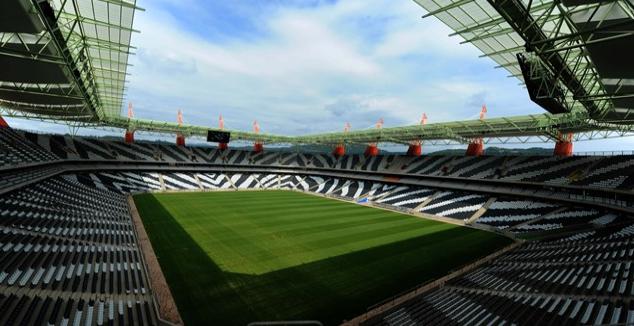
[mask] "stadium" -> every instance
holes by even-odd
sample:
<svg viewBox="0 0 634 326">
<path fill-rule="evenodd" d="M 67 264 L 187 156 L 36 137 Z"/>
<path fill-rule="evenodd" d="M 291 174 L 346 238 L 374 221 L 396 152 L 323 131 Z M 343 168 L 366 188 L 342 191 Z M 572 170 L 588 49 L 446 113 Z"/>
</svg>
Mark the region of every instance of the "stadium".
<svg viewBox="0 0 634 326">
<path fill-rule="evenodd" d="M 417 17 L 438 22 L 510 76 L 540 113 L 489 117 L 485 105 L 477 118 L 429 123 L 425 114 L 418 124 L 386 127 L 381 119 L 374 127 L 293 134 L 261 132 L 257 121 L 250 132 L 227 128 L 221 116 L 218 127 L 186 122 L 180 109 L 176 121 L 136 118 L 126 99 L 126 80 L 135 75 L 128 60 L 134 52 L 135 16 L 145 10 L 133 0 L 2 0 L 0 6 L 0 325 L 576 325 L 634 325 L 634 154 L 627 148 L 608 148 L 598 153 L 575 152 L 573 144 L 629 137 L 634 126 L 630 113 L 634 111 L 634 3 L 630 0 L 415 0 Z M 493 145 L 540 143 L 549 149 L 538 153 L 508 150 L 494 153 Z M 39 128 L 41 122 L 70 127 L 67 134 Z M 453 145 L 454 151 L 426 152 L 428 146 Z M 86 130 L 109 131 L 117 136 L 91 133 Z"/>
</svg>

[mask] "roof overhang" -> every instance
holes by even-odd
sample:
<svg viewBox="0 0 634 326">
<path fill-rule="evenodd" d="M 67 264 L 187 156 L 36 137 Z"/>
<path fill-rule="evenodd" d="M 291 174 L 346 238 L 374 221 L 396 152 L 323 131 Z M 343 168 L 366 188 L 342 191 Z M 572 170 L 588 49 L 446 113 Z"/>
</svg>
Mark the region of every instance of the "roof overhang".
<svg viewBox="0 0 634 326">
<path fill-rule="evenodd" d="M 134 2 L 119 0 L 13 0 L 0 2 L 0 71 L 0 105 L 32 115 L 38 114 L 45 118 L 58 119 L 62 117 L 97 123 L 104 121 L 109 117 L 120 115 L 124 96 L 128 58 L 133 48 L 130 44 L 134 14 L 137 9 Z"/>
</svg>

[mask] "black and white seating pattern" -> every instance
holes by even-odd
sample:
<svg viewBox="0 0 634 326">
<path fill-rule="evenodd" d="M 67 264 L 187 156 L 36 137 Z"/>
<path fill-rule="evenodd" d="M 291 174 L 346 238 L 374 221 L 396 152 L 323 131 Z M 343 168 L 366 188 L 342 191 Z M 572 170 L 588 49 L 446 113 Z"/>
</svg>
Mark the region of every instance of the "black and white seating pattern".
<svg viewBox="0 0 634 326">
<path fill-rule="evenodd" d="M 158 147 L 162 154 L 162 158 L 166 161 L 179 162 L 193 162 L 192 157 L 194 157 L 191 152 L 187 147 L 181 146 L 177 146 L 170 144 L 159 143 Z"/>
<path fill-rule="evenodd" d="M 355 170 L 360 168 L 363 163 L 366 159 L 361 155 L 355 154 L 350 155 L 346 155 L 337 159 L 334 166 L 335 169 L 346 170 Z"/>
<path fill-rule="evenodd" d="M 213 159 L 215 153 L 215 149 L 204 147 L 195 146 L 193 147 L 189 147 L 189 149 L 194 158 L 195 162 L 206 163 L 215 163 Z"/>
<path fill-rule="evenodd" d="M 124 196 L 114 192 L 85 186 L 74 176 L 56 177 L 21 189 L 0 197 L 0 323 L 4 325 L 49 324 L 110 324 L 114 325 L 137 324 L 157 324 L 157 317 L 153 306 L 143 262 L 136 243 L 136 237 Z"/>
<path fill-rule="evenodd" d="M 230 180 L 231 184 L 233 184 L 235 188 L 240 189 L 246 189 L 261 188 L 257 180 L 259 176 L 258 174 L 234 174 L 230 176 Z"/>
<path fill-rule="evenodd" d="M 447 175 L 455 177 L 482 178 L 488 178 L 494 176 L 500 166 L 504 163 L 505 157 L 495 157 L 473 158 L 473 156 L 470 160 L 466 160 L 460 164 L 454 164 L 452 171 Z"/>
<path fill-rule="evenodd" d="M 442 174 L 444 170 L 448 170 L 448 164 L 456 157 L 450 156 L 422 156 L 410 162 L 408 169 L 406 173 L 412 174 L 433 175 L 438 175 Z"/>
<path fill-rule="evenodd" d="M 324 177 L 308 175 L 305 179 L 304 177 L 304 181 L 308 186 L 308 190 L 317 193 L 322 193 L 323 190 L 326 184 L 326 180 Z"/>
<path fill-rule="evenodd" d="M 307 176 L 301 175 L 295 175 L 296 184 L 295 185 L 295 190 L 303 191 L 306 192 L 310 190 L 310 188 L 311 184 L 306 180 L 307 178 Z"/>
<path fill-rule="evenodd" d="M 46 150 L 26 139 L 24 135 L 9 128 L 0 128 L 0 167 L 5 166 L 36 162 L 42 162 L 59 160 L 60 158 L 55 155 L 51 152 Z"/>
<path fill-rule="evenodd" d="M 385 205 L 401 210 L 417 209 L 419 212 L 467 221 L 474 216 L 476 225 L 484 225 L 502 230 L 509 230 L 515 234 L 549 232 L 567 229 L 587 229 L 620 222 L 625 218 L 621 215 L 592 209 L 568 207 L 559 203 L 549 203 L 531 200 L 507 198 L 497 199 L 487 208 L 483 206 L 491 197 L 481 194 L 451 191 L 413 186 L 393 185 L 363 180 L 323 177 L 307 175 L 235 173 L 231 174 L 217 173 L 190 173 L 178 172 L 167 173 L 101 172 L 80 174 L 73 176 L 76 180 L 86 185 L 122 193 L 167 190 L 243 189 L 280 189 L 306 191 L 355 200 L 365 198 L 379 205 Z M 481 209 L 483 215 L 473 215 Z"/>
<path fill-rule="evenodd" d="M 536 160 L 532 160 L 524 163 L 516 165 L 506 170 L 506 175 L 500 179 L 507 180 L 514 180 L 536 182 L 541 182 L 557 184 L 568 184 L 584 171 L 589 165 L 598 161 L 600 157 L 591 157 L 571 157 L 567 158 L 553 157 L 548 157 Z"/>
<path fill-rule="evenodd" d="M 0 171 L 0 191 L 4 192 L 5 191 L 12 187 L 18 186 L 25 183 L 35 182 L 38 180 L 42 180 L 55 175 L 63 171 L 60 167 L 56 166 L 40 166 L 42 167 L 31 168 L 21 173 L 16 173 L 13 171 Z"/>
<path fill-rule="evenodd" d="M 302 187 L 304 186 L 300 185 L 302 183 L 303 177 L 302 176 L 294 175 L 281 175 L 280 178 L 279 188 L 281 189 L 292 190 L 297 189 Z"/>
<path fill-rule="evenodd" d="M 229 180 L 225 174 L 219 173 L 197 173 L 196 175 L 203 189 L 226 189 L 231 187 Z"/>
<path fill-rule="evenodd" d="M 428 199 L 432 195 L 435 193 L 435 190 L 430 189 L 413 187 L 403 186 L 399 186 L 388 194 L 377 200 L 378 203 L 390 205 L 398 207 L 403 207 L 407 208 L 412 209 L 420 205 L 424 201 Z"/>
<path fill-rule="evenodd" d="M 615 224 L 627 219 L 623 215 L 586 208 L 569 207 L 564 205 L 523 199 L 504 198 L 493 200 L 489 207 L 483 207 L 491 198 L 484 194 L 451 191 L 413 186 L 393 185 L 365 180 L 324 177 L 308 175 L 241 173 L 226 174 L 222 173 L 195 173 L 173 172 L 169 173 L 133 172 L 119 172 L 82 173 L 75 175 L 64 175 L 67 179 L 72 176 L 73 180 L 92 187 L 121 193 L 169 190 L 239 189 L 279 189 L 305 191 L 354 200 L 365 199 L 378 205 L 387 206 L 400 210 L 416 210 L 423 213 L 462 220 L 472 223 L 509 231 L 515 234 L 560 232 L 564 230 L 573 230 L 590 229 Z M 480 210 L 482 215 L 473 216 Z M 475 220 L 469 221 L 472 216 Z"/>
<path fill-rule="evenodd" d="M 76 177 L 79 182 L 85 185 L 95 187 L 99 189 L 108 190 L 123 193 L 145 192 L 153 190 L 158 190 L 162 189 L 158 173 L 121 172 L 100 172 L 98 173 L 78 174 Z"/>
<path fill-rule="evenodd" d="M 634 190 L 634 156 L 628 155 L 607 157 L 591 156 L 578 156 L 565 158 L 555 157 L 506 156 L 502 157 L 475 157 L 428 155 L 415 158 L 390 154 L 367 158 L 362 155 L 354 154 L 336 158 L 329 154 L 294 153 L 279 151 L 264 152 L 255 154 L 247 150 L 233 149 L 222 151 L 213 148 L 198 146 L 179 146 L 163 142 L 149 142 L 139 141 L 129 145 L 122 141 L 94 138 L 36 134 L 3 128 L 0 140 L 0 166 L 17 164 L 21 162 L 43 162 L 64 159 L 173 162 L 276 166 L 335 169 L 349 171 L 365 171 L 483 179 L 499 179 L 509 181 L 531 182 L 564 185 L 580 185 L 599 188 Z"/>
<path fill-rule="evenodd" d="M 260 175 L 259 180 L 260 186 L 264 189 L 278 189 L 279 187 L 279 175 L 275 174 L 262 174 L 264 175 Z"/>
<path fill-rule="evenodd" d="M 483 195 L 468 193 L 448 191 L 442 191 L 435 195 L 432 201 L 423 207 L 422 207 L 420 211 L 425 213 L 447 217 L 462 219 L 468 219 L 485 204 L 489 197 Z"/>
<path fill-rule="evenodd" d="M 364 159 L 363 164 L 359 168 L 359 170 L 364 171 L 379 171 L 388 169 L 393 161 L 397 155 L 383 155 L 379 156 L 371 157 Z"/>
<path fill-rule="evenodd" d="M 298 162 L 300 166 L 312 167 L 321 168 L 331 168 L 336 164 L 335 159 L 331 155 L 319 154 L 298 154 Z"/>
<path fill-rule="evenodd" d="M 536 232 L 552 231 L 555 230 L 560 231 L 567 228 L 589 228 L 611 224 L 618 223 L 622 221 L 624 217 L 610 213 L 601 212 L 594 209 L 571 207 L 546 215 L 542 218 L 527 224 L 520 225 L 513 230 L 517 233 Z"/>
<path fill-rule="evenodd" d="M 363 192 L 365 184 L 364 181 L 352 180 L 346 180 L 342 186 L 337 190 L 331 193 L 341 197 L 346 197 L 355 199 L 361 196 Z"/>
<path fill-rule="evenodd" d="M 109 141 L 108 143 L 110 148 L 116 156 L 118 160 L 127 160 L 150 161 L 155 161 L 155 151 L 139 145 L 140 144 L 128 144 L 121 141 Z"/>
<path fill-rule="evenodd" d="M 164 184 L 166 189 L 173 190 L 178 190 L 182 189 L 189 190 L 200 190 L 201 186 L 195 176 L 191 174 L 185 173 L 163 173 L 162 176 Z"/>
<path fill-rule="evenodd" d="M 265 165 L 270 166 L 279 165 L 280 163 L 281 152 L 263 152 L 252 155 L 250 159 L 249 164 L 258 165 Z"/>
<path fill-rule="evenodd" d="M 248 163 L 248 159 L 252 152 L 237 150 L 228 150 L 223 153 L 220 154 L 222 158 L 222 163 L 227 164 L 243 165 Z"/>
<path fill-rule="evenodd" d="M 397 185 L 380 183 L 378 182 L 372 182 L 366 181 L 366 185 L 365 190 L 361 195 L 361 197 L 365 197 L 373 201 L 381 198 L 389 194 L 399 187 Z"/>
<path fill-rule="evenodd" d="M 51 165 L 26 170 L 22 173 L 0 173 L 0 185 L 14 184 L 22 186 L 0 195 L 0 324 L 157 324 L 157 319 L 145 270 L 124 194 L 138 192 L 174 190 L 261 189 L 286 189 L 313 192 L 352 200 L 365 199 L 376 204 L 464 220 L 484 211 L 475 223 L 523 236 L 545 236 L 548 240 L 530 241 L 473 271 L 451 281 L 439 289 L 421 295 L 384 313 L 366 324 L 429 324 L 442 323 L 473 324 L 524 323 L 605 324 L 634 322 L 634 274 L 631 269 L 634 258 L 634 223 L 631 217 L 610 211 L 516 198 L 491 199 L 489 195 L 357 179 L 353 176 L 339 178 L 305 174 L 230 172 L 203 172 L 199 169 L 155 172 L 121 170 L 59 174 L 60 170 Z M 394 171 L 450 177 L 490 178 L 632 190 L 632 157 L 585 157 L 557 158 L 432 156 L 409 158 L 388 155 L 371 158 L 355 155 L 334 159 L 331 155 L 273 152 L 256 154 L 240 150 L 218 151 L 210 148 L 180 147 L 163 143 L 139 143 L 132 144 L 88 138 L 20 134 L 8 129 L 3 129 L 18 138 L 0 144 L 2 150 L 14 152 L 3 164 L 77 158 L 100 160 L 190 162 L 212 162 L 217 164 L 295 166 L 339 169 L 343 171 Z M 33 151 L 20 151 L 15 147 L 18 143 Z"/>
<path fill-rule="evenodd" d="M 633 320 L 634 308 L 624 302 L 616 303 L 610 300 L 597 300 L 578 298 L 549 297 L 520 293 L 509 295 L 501 295 L 494 292 L 475 292 L 447 287 L 430 295 L 413 300 L 386 315 L 363 324 L 364 325 L 441 325 L 445 324 L 460 325 L 538 325 L 546 324 L 621 325 L 630 324 Z"/>
<path fill-rule="evenodd" d="M 630 300 L 634 293 L 634 274 L 631 269 L 634 263 L 634 224 L 630 224 L 603 230 L 598 233 L 578 239 L 529 242 L 497 258 L 485 266 L 450 281 L 443 287 L 418 296 L 367 321 L 362 325 L 383 325 L 458 324 L 472 325 L 501 324 L 535 325 L 548 324 L 583 324 L 606 325 L 629 324 L 634 322 L 634 303 Z"/>
<path fill-rule="evenodd" d="M 291 167 L 295 167 L 299 166 L 298 158 L 298 154 L 297 153 L 293 153 L 281 152 L 279 155 L 279 157 L 277 165 Z"/>
<path fill-rule="evenodd" d="M 325 194 L 329 195 L 334 193 L 346 183 L 346 179 L 338 178 L 329 178 L 326 182 L 327 187 L 325 189 Z"/>
<path fill-rule="evenodd" d="M 132 300 L 126 299 L 114 299 L 106 300 L 100 299 L 88 300 L 81 298 L 64 299 L 53 295 L 25 293 L 9 294 L 0 293 L 0 324 L 5 325 L 105 325 L 155 325 L 159 324 L 151 302 L 141 299 Z"/>
<path fill-rule="evenodd" d="M 634 165 L 634 157 L 628 155 L 626 156 L 621 156 L 607 157 L 598 162 L 592 168 L 584 177 L 577 181 L 572 182 L 573 185 L 579 185 L 600 188 L 633 190 L 632 183 L 626 183 L 626 180 L 631 179 L 631 172 Z"/>
<path fill-rule="evenodd" d="M 554 204 L 529 200 L 508 200 L 498 199 L 488 207 L 486 211 L 476 222 L 480 224 L 484 224 L 496 227 L 500 229 L 504 229 L 538 218 L 556 210 L 559 206 Z"/>
</svg>

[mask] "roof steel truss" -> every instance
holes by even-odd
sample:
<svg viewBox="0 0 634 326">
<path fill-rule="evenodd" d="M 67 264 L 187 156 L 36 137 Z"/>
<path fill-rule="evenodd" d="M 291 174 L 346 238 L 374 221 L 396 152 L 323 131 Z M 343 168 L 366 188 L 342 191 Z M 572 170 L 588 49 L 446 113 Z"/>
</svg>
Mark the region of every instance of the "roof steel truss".
<svg viewBox="0 0 634 326">
<path fill-rule="evenodd" d="M 631 37 L 634 34 L 630 28 L 619 31 L 617 27 L 631 25 L 633 17 L 632 12 L 633 4 L 629 1 L 596 1 L 586 4 L 567 7 L 558 0 L 527 1 L 515 0 L 414 0 L 430 12 L 423 17 L 435 16 L 456 31 L 450 35 L 460 35 L 465 39 L 462 43 L 472 43 L 495 61 L 502 67 L 510 71 L 512 76 L 522 78 L 514 54 L 525 52 L 531 52 L 531 59 L 545 64 L 561 85 L 565 86 L 565 98 L 567 110 L 586 110 L 594 119 L 607 119 L 616 122 L 612 113 L 614 106 L 603 85 L 592 60 L 585 49 L 587 45 Z M 595 27 L 579 30 L 579 16 L 595 23 Z M 629 19 L 614 22 L 614 7 L 618 7 L 620 15 L 626 15 Z M 609 30 L 609 35 L 600 34 Z"/>
<path fill-rule="evenodd" d="M 11 0 L 19 1 L 26 11 L 17 13 L 22 17 L 35 17 L 35 21 L 40 22 L 41 30 L 30 28 L 28 33 L 8 32 L 0 32 L 0 56 L 31 60 L 31 76 L 27 70 L 23 75 L 34 80 L 7 80 L 0 77 L 0 90 L 11 91 L 13 95 L 8 97 L 0 97 L 0 104 L 15 109 L 23 108 L 31 114 L 38 111 L 45 116 L 52 113 L 49 119 L 58 120 L 62 117 L 87 119 L 95 123 L 105 121 L 107 116 L 118 116 L 121 111 L 123 97 L 125 96 L 125 82 L 128 56 L 134 48 L 130 44 L 131 33 L 138 32 L 132 28 L 134 11 L 140 9 L 136 7 L 135 3 L 121 0 Z M 63 74 L 64 78 L 58 78 L 45 82 L 38 81 L 37 71 L 41 64 L 51 64 L 47 68 Z M 58 98 L 52 104 L 36 103 L 31 100 L 46 98 Z M 60 96 L 74 100 L 67 105 L 60 104 Z M 79 96 L 83 105 L 75 104 Z M 13 6 L 17 11 L 20 6 Z"/>
</svg>

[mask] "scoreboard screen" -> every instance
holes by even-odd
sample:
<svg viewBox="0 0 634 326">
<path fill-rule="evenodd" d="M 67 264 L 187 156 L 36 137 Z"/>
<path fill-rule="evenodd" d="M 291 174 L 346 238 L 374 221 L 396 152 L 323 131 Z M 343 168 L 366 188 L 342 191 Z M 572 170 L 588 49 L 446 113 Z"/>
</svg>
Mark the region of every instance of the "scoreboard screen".
<svg viewBox="0 0 634 326">
<path fill-rule="evenodd" d="M 225 143 L 229 143 L 230 141 L 230 132 L 220 131 L 216 131 L 208 130 L 207 141 L 210 142 Z"/>
</svg>

